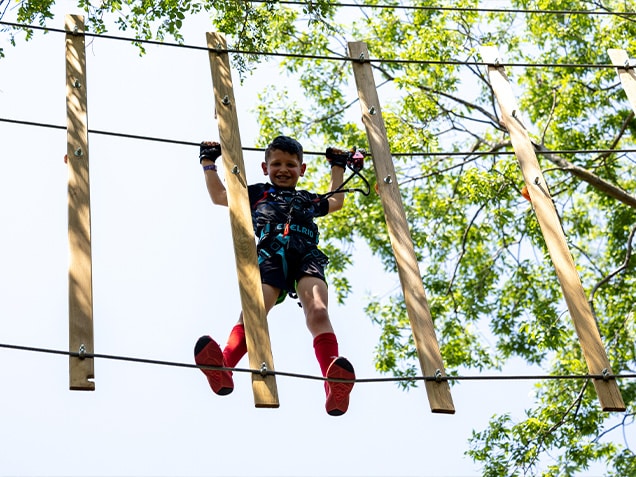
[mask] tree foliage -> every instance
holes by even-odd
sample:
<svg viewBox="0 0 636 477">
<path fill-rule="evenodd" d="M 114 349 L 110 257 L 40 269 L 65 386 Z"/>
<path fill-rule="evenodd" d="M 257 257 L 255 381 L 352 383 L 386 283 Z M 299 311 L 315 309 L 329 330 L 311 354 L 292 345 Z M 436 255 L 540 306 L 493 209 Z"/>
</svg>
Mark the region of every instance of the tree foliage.
<svg viewBox="0 0 636 477">
<path fill-rule="evenodd" d="M 512 0 L 510 11 L 479 11 L 477 1 L 457 0 L 451 8 L 438 8 L 429 0 L 413 2 L 414 9 L 399 8 L 400 2 L 371 0 L 358 8 L 340 8 L 323 1 L 292 5 L 269 2 L 166 0 L 105 0 L 97 5 L 80 0 L 96 31 L 105 31 L 107 17 L 122 30 L 131 29 L 142 38 L 171 36 L 177 39 L 185 16 L 209 10 L 219 31 L 226 33 L 237 47 L 250 51 L 283 51 L 293 54 L 280 64 L 297 86 L 293 96 L 279 86 L 264 89 L 258 111 L 263 139 L 281 132 L 299 137 L 311 148 L 326 144 L 368 146 L 357 116 L 357 104 L 350 63 L 328 58 L 347 58 L 347 41 L 365 41 L 373 58 L 383 60 L 372 62 L 405 208 L 446 367 L 452 373 L 499 369 L 511 358 L 520 358 L 554 375 L 584 374 L 588 372 L 531 204 L 521 196 L 523 180 L 483 67 L 477 64 L 479 45 L 496 44 L 505 62 L 526 66 L 507 67 L 507 74 L 515 86 L 523 120 L 530 132 L 615 374 L 633 372 L 636 365 L 634 295 L 636 265 L 632 256 L 636 227 L 634 155 L 620 150 L 634 147 L 635 121 L 614 69 L 593 66 L 609 64 L 608 47 L 636 51 L 636 2 L 632 0 Z M 596 461 L 607 463 L 607 475 L 636 475 L 636 458 L 619 432 L 634 421 L 636 384 L 628 379 L 619 382 L 628 411 L 617 417 L 600 411 L 594 389 L 588 381 L 555 379 L 537 383 L 534 407 L 518 422 L 506 414 L 493 417 L 486 429 L 474 431 L 467 453 L 483 466 L 483 475 L 575 475 Z M 322 227 L 341 301 L 352 288 L 346 277 L 352 245 L 363 240 L 391 274 L 396 270 L 377 195 L 351 197 L 343 212 L 323 219 Z M 400 376 L 420 375 L 402 295 L 398 292 L 391 296 L 371 299 L 365 311 L 382 332 L 376 351 L 376 369 Z M 52 0 L 20 2 L 19 21 L 44 23 L 49 17 Z M 246 55 L 236 59 L 236 66 L 245 73 L 259 57 Z"/>
</svg>

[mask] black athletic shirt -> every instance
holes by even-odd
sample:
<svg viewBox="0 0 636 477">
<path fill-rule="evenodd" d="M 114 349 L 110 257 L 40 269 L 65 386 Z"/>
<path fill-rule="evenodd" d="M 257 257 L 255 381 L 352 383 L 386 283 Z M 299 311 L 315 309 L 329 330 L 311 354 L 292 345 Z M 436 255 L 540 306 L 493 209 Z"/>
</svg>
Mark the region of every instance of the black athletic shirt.
<svg viewBox="0 0 636 477">
<path fill-rule="evenodd" d="M 314 244 L 318 244 L 318 229 L 314 221 L 315 218 L 327 215 L 329 208 L 329 201 L 314 193 L 304 190 L 297 190 L 293 188 L 281 188 L 268 183 L 261 183 L 248 186 L 248 191 L 251 208 L 254 231 L 257 238 L 261 239 L 266 235 L 278 235 L 273 231 L 284 232 L 285 224 L 289 224 L 288 231 L 292 242 L 300 241 Z"/>
</svg>

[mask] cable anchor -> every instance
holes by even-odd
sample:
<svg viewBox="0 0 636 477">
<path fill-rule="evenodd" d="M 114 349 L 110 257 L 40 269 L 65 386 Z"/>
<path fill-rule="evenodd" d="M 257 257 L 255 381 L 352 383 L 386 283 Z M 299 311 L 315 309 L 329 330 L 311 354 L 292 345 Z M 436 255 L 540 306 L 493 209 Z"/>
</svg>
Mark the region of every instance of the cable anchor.
<svg viewBox="0 0 636 477">
<path fill-rule="evenodd" d="M 610 377 L 610 373 L 608 369 L 606 368 L 604 368 L 601 373 L 602 375 L 602 379 L 605 381 L 609 381 Z"/>
<path fill-rule="evenodd" d="M 260 369 L 260 373 L 262 377 L 266 377 L 268 374 L 268 370 L 267 366 L 265 362 L 264 361 L 261 365 Z"/>
</svg>

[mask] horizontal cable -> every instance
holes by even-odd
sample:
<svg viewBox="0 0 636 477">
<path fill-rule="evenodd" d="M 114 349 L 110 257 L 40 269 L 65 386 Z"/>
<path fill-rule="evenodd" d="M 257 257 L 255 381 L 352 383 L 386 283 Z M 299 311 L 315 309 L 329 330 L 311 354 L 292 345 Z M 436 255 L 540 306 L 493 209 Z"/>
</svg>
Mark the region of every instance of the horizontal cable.
<svg viewBox="0 0 636 477">
<path fill-rule="evenodd" d="M 481 156 L 514 155 L 515 151 L 502 151 L 497 151 L 433 152 L 418 152 L 390 153 L 394 157 L 416 157 L 441 156 L 445 157 L 460 156 Z M 181 145 L 194 146 L 199 147 L 201 142 L 197 142 L 138 135 L 92 129 L 88 129 L 88 133 L 109 136 L 132 139 L 158 142 Z M 556 154 L 560 155 L 571 154 L 604 154 L 635 153 L 636 149 L 629 148 L 627 149 L 591 149 L 569 150 L 553 150 L 536 152 L 538 154 L 545 155 Z M 37 127 L 66 130 L 66 126 L 37 122 L 7 118 L 0 118 L 0 122 Z M 247 151 L 264 152 L 265 148 L 243 147 L 242 150 Z M 304 151 L 304 155 L 324 155 L 324 152 L 312 151 Z"/>
<path fill-rule="evenodd" d="M 208 366 L 179 362 L 97 353 L 77 352 L 18 345 L 0 343 L 0 348 L 15 350 L 61 355 L 83 359 L 103 359 L 173 367 L 230 371 L 234 372 L 256 374 L 264 376 L 280 376 L 311 380 L 342 382 L 366 383 L 391 382 L 434 381 L 438 382 L 451 381 L 478 381 L 543 380 L 580 380 L 595 379 L 600 380 L 623 379 L 636 379 L 636 373 L 627 373 L 616 375 L 610 373 L 574 375 L 500 375 L 452 376 L 447 375 L 400 377 L 376 378 L 358 378 L 354 380 L 332 379 L 320 376 L 297 373 L 270 370 L 265 367 L 258 369 Z"/>
<path fill-rule="evenodd" d="M 474 61 L 450 60 L 421 60 L 399 59 L 363 58 L 354 58 L 346 56 L 337 56 L 302 54 L 298 54 L 286 52 L 271 52 L 216 48 L 211 48 L 185 44 L 116 36 L 112 35 L 84 32 L 83 35 L 89 37 L 131 42 L 136 43 L 189 49 L 210 52 L 240 54 L 244 55 L 295 58 L 334 61 L 353 61 L 363 63 L 395 64 L 432 65 L 477 66 L 493 66 L 494 63 Z M 555 68 L 596 68 L 601 69 L 617 67 L 611 64 L 577 63 L 510 63 L 498 61 L 495 66 L 502 67 Z M 72 34 L 73 32 L 62 29 L 0 21 L 0 25 L 9 26 L 13 28 L 41 30 L 49 32 Z"/>
<path fill-rule="evenodd" d="M 92 134 L 166 143 L 181 145 L 195 146 L 198 147 L 201 142 L 196 142 L 147 136 L 91 129 L 87 131 Z M 480 156 L 503 155 L 510 155 L 515 154 L 514 151 L 470 151 L 460 152 L 425 152 L 391 153 L 395 157 L 430 156 Z M 619 153 L 629 153 L 636 152 L 636 149 L 584 149 L 579 150 L 552 150 L 539 153 L 544 155 L 555 154 L 572 154 L 583 153 L 596 154 Z M 66 126 L 29 121 L 6 118 L 0 118 L 0 122 L 5 122 L 14 124 L 56 129 L 61 130 L 66 130 Z M 249 151 L 264 152 L 265 148 L 243 147 L 242 150 Z M 324 155 L 324 152 L 303 151 L 307 155 Z"/>
<path fill-rule="evenodd" d="M 636 15 L 636 12 L 618 12 L 606 10 L 553 10 L 533 9 L 472 7 L 434 6 L 402 5 L 374 4 L 362 3 L 351 3 L 329 2 L 330 6 L 342 8 L 352 7 L 357 8 L 403 10 L 436 11 L 449 11 L 479 13 L 511 13 L 559 15 L 609 15 L 624 16 L 628 17 Z M 308 2 L 284 0 L 277 2 L 281 4 L 316 7 L 314 3 Z M 268 3 L 272 0 L 249 0 L 253 3 Z"/>
</svg>

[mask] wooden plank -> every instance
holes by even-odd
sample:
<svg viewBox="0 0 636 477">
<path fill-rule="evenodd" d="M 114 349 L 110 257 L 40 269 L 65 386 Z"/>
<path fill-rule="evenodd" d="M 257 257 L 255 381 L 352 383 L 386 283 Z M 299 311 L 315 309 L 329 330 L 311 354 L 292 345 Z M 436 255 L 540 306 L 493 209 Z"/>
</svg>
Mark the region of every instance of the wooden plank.
<svg viewBox="0 0 636 477">
<path fill-rule="evenodd" d="M 259 269 L 248 195 L 246 177 L 241 145 L 236 107 L 233 90 L 229 58 L 225 38 L 220 33 L 208 32 L 207 39 L 220 141 L 223 152 L 222 158 L 225 171 L 232 232 L 250 367 L 254 369 L 262 369 L 263 363 L 267 370 L 274 370 L 272 353 Z M 279 403 L 275 377 L 252 373 L 253 392 L 256 407 L 279 408 Z"/>
<path fill-rule="evenodd" d="M 365 126 L 368 138 L 378 185 L 378 190 L 383 206 L 388 230 L 396 261 L 407 310 L 422 371 L 424 376 L 445 376 L 443 362 L 423 284 L 399 189 L 376 88 L 370 63 L 359 60 L 370 58 L 365 42 L 350 42 L 348 46 L 361 105 L 363 122 Z M 427 380 L 425 384 L 432 413 L 455 413 L 448 380 L 433 381 Z"/>
<path fill-rule="evenodd" d="M 617 49 L 608 49 L 607 52 L 611 59 L 613 65 L 617 67 L 617 73 L 620 81 L 631 105 L 633 110 L 636 112 L 636 72 L 633 65 L 630 64 L 629 56 L 625 50 Z"/>
<path fill-rule="evenodd" d="M 67 154 L 68 172 L 68 231 L 70 252 L 69 269 L 69 347 L 71 352 L 82 353 L 94 353 L 92 275 L 90 197 L 87 111 L 86 65 L 85 54 L 84 20 L 82 16 L 68 14 L 65 18 L 66 42 Z M 94 390 L 94 359 L 70 356 L 69 360 L 70 390 Z"/>
<path fill-rule="evenodd" d="M 499 105 L 503 121 L 509 133 L 537 219 L 539 223 L 579 339 L 590 374 L 599 375 L 606 373 L 612 374 L 610 364 L 596 323 L 569 250 L 562 226 L 527 131 L 520 121 L 516 101 L 510 84 L 502 67 L 499 66 L 497 47 L 482 47 L 481 52 L 484 62 L 489 63 L 488 70 L 491 84 Z M 625 406 L 615 379 L 594 379 L 594 385 L 603 410 L 608 411 L 625 411 Z"/>
</svg>

